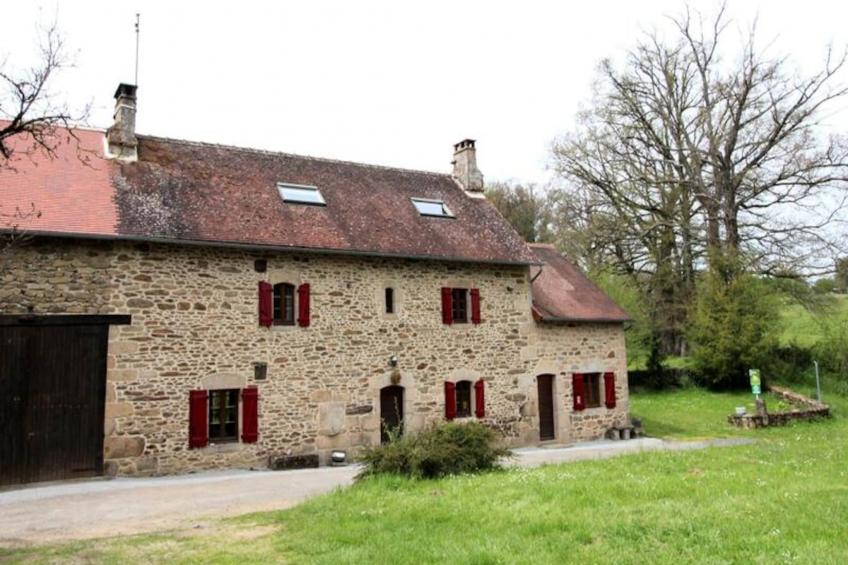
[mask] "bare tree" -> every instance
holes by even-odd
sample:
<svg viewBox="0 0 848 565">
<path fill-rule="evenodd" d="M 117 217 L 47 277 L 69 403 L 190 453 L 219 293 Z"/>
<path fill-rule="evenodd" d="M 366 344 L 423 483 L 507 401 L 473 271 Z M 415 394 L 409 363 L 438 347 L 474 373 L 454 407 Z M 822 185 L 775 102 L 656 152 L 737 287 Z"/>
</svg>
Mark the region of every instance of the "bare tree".
<svg viewBox="0 0 848 565">
<path fill-rule="evenodd" d="M 42 29 L 38 44 L 38 61 L 29 68 L 12 68 L 7 57 L 0 61 L 0 167 L 9 165 L 13 153 L 29 153 L 41 151 L 51 157 L 55 157 L 58 146 L 73 136 L 72 126 L 86 119 L 88 112 L 88 106 L 77 112 L 70 110 L 64 98 L 51 90 L 52 81 L 58 73 L 72 65 L 62 36 L 55 23 Z"/>
<path fill-rule="evenodd" d="M 7 56 L 0 63 L 0 169 L 14 169 L 12 156 L 34 157 L 37 152 L 54 159 L 61 144 L 72 142 L 75 138 L 72 126 L 87 119 L 88 106 L 75 113 L 70 110 L 66 101 L 51 90 L 52 81 L 58 73 L 71 65 L 64 42 L 55 23 L 40 29 L 36 64 L 28 68 L 12 67 Z M 33 202 L 23 208 L 8 209 L 0 205 L 0 266 L 4 257 L 18 245 L 30 238 L 19 226 L 41 215 Z M 88 162 L 89 154 L 78 147 L 77 155 L 84 162 Z"/>
<path fill-rule="evenodd" d="M 847 58 L 828 51 L 822 70 L 803 77 L 791 72 L 786 58 L 770 58 L 756 48 L 754 25 L 735 57 L 722 58 L 732 48 L 726 39 L 729 22 L 723 6 L 709 22 L 690 10 L 672 20 L 671 40 L 651 32 L 627 55 L 622 66 L 607 60 L 600 65 L 593 106 L 581 115 L 577 130 L 554 143 L 554 165 L 566 184 L 566 193 L 581 202 L 592 202 L 591 214 L 605 219 L 590 222 L 608 231 L 598 238 L 605 242 L 607 258 L 626 272 L 635 273 L 646 283 L 660 327 L 668 329 L 664 350 L 679 349 L 668 342 L 681 343 L 676 334 L 699 267 L 728 264 L 721 257 L 745 258 L 745 267 L 763 273 L 832 271 L 833 257 L 842 247 L 840 224 L 848 192 L 848 145 L 840 136 L 822 137 L 824 114 L 848 93 L 837 80 Z"/>
</svg>

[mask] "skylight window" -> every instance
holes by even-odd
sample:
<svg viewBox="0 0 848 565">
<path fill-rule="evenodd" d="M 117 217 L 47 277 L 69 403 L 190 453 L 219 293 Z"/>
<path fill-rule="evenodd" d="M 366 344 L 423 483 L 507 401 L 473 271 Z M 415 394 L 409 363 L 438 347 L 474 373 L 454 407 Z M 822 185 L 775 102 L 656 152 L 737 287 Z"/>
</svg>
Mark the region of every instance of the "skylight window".
<svg viewBox="0 0 848 565">
<path fill-rule="evenodd" d="M 443 201 L 416 198 L 412 198 L 412 202 L 420 215 L 425 216 L 442 217 L 446 217 L 450 218 L 454 217 L 453 215 Z"/>
<path fill-rule="evenodd" d="M 324 199 L 318 188 L 314 186 L 283 183 L 278 183 L 277 186 L 280 194 L 284 202 L 306 204 L 324 206 L 326 204 Z"/>
</svg>

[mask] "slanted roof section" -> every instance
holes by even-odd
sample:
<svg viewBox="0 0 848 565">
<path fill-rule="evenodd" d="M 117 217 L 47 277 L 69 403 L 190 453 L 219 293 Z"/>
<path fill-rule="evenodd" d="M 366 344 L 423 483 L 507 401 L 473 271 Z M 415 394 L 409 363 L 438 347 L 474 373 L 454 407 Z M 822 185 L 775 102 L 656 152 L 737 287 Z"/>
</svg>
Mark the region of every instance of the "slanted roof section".
<svg viewBox="0 0 848 565">
<path fill-rule="evenodd" d="M 535 278 L 532 284 L 533 314 L 536 321 L 563 322 L 623 322 L 631 320 L 629 315 L 587 277 L 552 245 L 542 244 L 528 244 L 543 265 L 530 268 L 531 279 Z"/>
<path fill-rule="evenodd" d="M 33 142 L 25 135 L 13 137 L 10 144 L 13 150 L 12 158 L 6 164 L 0 163 L 0 232 L 14 228 L 25 231 L 87 234 L 94 236 L 108 237 L 117 235 L 118 214 L 111 182 L 115 170 L 112 163 L 102 158 L 104 148 L 103 131 L 75 129 L 72 136 L 64 132 L 56 145 L 53 159 L 33 149 Z"/>
<path fill-rule="evenodd" d="M 0 191 L 0 205 L 5 209 L 31 201 L 43 214 L 38 220 L 22 227 L 41 233 L 100 236 L 313 251 L 510 264 L 535 264 L 537 258 L 488 200 L 469 196 L 449 175 L 139 135 L 138 162 L 120 162 L 103 159 L 103 132 L 85 130 L 79 134 L 87 149 L 97 151 L 87 164 L 73 157 L 74 147 L 67 145 L 62 163 L 51 162 L 44 156 L 18 160 L 15 171 L 0 170 L 0 184 L 17 183 L 15 192 Z M 326 205 L 320 207 L 282 201 L 277 183 L 318 187 Z M 454 218 L 423 217 L 415 208 L 412 197 L 443 201 Z"/>
</svg>

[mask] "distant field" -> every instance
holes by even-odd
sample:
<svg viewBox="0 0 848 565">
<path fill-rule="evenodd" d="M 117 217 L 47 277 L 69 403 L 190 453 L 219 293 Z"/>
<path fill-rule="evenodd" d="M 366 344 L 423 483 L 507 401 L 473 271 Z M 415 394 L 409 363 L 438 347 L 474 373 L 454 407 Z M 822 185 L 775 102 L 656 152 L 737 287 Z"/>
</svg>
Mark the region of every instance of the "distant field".
<svg viewBox="0 0 848 565">
<path fill-rule="evenodd" d="M 786 305 L 782 312 L 783 331 L 781 337 L 781 345 L 789 345 L 794 344 L 806 348 L 814 345 L 822 338 L 822 321 L 826 322 L 831 321 L 835 318 L 840 318 L 848 321 L 848 296 L 842 295 L 836 295 L 834 307 L 823 314 L 813 314 L 801 306 L 796 304 Z"/>
<path fill-rule="evenodd" d="M 780 340 L 781 346 L 795 345 L 804 348 L 809 348 L 817 344 L 823 338 L 822 324 L 834 324 L 841 320 L 848 325 L 848 295 L 834 295 L 834 302 L 833 306 L 820 313 L 812 313 L 799 304 L 786 304 L 781 312 L 781 322 L 782 326 Z M 628 369 L 633 370 L 645 369 L 648 352 L 631 346 L 628 350 Z M 689 366 L 689 358 L 683 357 L 669 357 L 665 359 L 664 365 L 669 368 L 684 369 Z"/>
</svg>

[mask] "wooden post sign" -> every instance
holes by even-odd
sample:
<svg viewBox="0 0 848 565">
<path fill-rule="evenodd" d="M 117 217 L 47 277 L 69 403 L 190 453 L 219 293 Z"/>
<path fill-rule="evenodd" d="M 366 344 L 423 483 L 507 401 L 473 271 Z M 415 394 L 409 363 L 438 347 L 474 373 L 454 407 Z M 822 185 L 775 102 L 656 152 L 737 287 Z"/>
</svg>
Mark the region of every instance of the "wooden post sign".
<svg viewBox="0 0 848 565">
<path fill-rule="evenodd" d="M 761 393 L 761 384 L 760 371 L 757 369 L 750 369 L 749 372 L 750 383 L 752 391 L 752 393 L 758 397 Z"/>
</svg>

